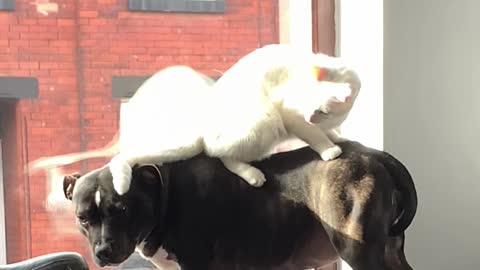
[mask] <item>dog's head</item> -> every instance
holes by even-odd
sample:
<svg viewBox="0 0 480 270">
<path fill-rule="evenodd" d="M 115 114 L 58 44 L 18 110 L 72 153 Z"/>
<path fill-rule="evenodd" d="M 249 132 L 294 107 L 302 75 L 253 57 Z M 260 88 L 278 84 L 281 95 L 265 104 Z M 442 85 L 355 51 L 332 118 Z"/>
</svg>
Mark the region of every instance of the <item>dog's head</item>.
<svg viewBox="0 0 480 270">
<path fill-rule="evenodd" d="M 75 207 L 76 222 L 80 231 L 88 240 L 91 246 L 95 261 L 99 266 L 114 265 L 122 263 L 134 252 L 137 245 L 144 244 L 146 240 L 158 226 L 164 214 L 166 199 L 165 175 L 163 178 L 160 166 L 151 165 L 133 166 L 132 175 L 132 181 L 129 191 L 123 195 L 118 195 L 113 188 L 112 177 L 108 165 L 82 176 L 78 174 L 64 176 L 64 193 L 66 198 L 72 201 Z"/>
</svg>

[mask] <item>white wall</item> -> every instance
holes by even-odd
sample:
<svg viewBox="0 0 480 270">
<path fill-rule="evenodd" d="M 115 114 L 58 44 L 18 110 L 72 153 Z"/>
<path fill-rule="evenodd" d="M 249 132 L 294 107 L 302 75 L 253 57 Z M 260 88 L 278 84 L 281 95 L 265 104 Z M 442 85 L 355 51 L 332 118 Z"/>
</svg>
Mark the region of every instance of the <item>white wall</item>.
<svg viewBox="0 0 480 270">
<path fill-rule="evenodd" d="M 411 228 L 407 231 L 406 248 L 407 257 L 415 269 L 431 269 L 440 270 L 460 269 L 475 270 L 480 269 L 480 159 L 479 153 L 480 146 L 480 1 L 476 0 L 385 0 L 385 65 L 384 90 L 385 126 L 384 148 L 405 163 L 413 176 L 418 190 L 419 200 L 418 213 Z"/>
</svg>

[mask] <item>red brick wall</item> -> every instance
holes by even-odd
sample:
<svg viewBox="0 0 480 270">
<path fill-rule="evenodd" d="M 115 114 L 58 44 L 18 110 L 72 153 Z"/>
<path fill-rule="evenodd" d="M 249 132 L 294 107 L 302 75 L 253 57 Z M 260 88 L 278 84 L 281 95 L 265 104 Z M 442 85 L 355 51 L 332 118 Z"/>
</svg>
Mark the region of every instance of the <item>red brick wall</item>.
<svg viewBox="0 0 480 270">
<path fill-rule="evenodd" d="M 277 0 L 226 0 L 227 10 L 225 14 L 135 13 L 126 11 L 126 0 L 58 0 L 59 13 L 39 14 L 29 0 L 18 0 L 15 12 L 0 12 L 0 76 L 33 76 L 39 79 L 39 98 L 31 100 L 21 100 L 13 105 L 8 134 L 3 140 L 6 145 L 4 152 L 5 178 L 7 226 L 7 254 L 9 263 L 50 252 L 71 250 L 86 254 L 90 252 L 74 226 L 72 212 L 48 212 L 45 206 L 47 187 L 44 175 L 39 173 L 26 178 L 22 173 L 24 163 L 40 157 L 82 150 L 82 136 L 87 149 L 101 146 L 109 141 L 118 128 L 120 102 L 111 97 L 111 78 L 115 75 L 148 75 L 166 66 L 176 64 L 187 64 L 208 74 L 218 76 L 218 71 L 224 71 L 240 57 L 252 49 L 270 43 L 278 42 Z M 96 167 L 104 161 L 88 162 L 88 169 Z M 75 164 L 68 170 L 80 170 L 79 164 Z"/>
</svg>

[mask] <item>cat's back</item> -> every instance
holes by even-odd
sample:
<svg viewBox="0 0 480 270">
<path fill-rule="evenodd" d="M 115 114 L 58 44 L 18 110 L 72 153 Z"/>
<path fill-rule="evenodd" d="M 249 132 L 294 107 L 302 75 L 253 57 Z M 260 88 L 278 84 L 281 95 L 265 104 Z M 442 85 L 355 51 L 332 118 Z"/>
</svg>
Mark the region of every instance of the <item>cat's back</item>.
<svg viewBox="0 0 480 270">
<path fill-rule="evenodd" d="M 171 104 L 174 99 L 188 101 L 190 97 L 194 98 L 203 95 L 209 91 L 210 86 L 207 80 L 199 73 L 193 69 L 187 66 L 172 66 L 163 69 L 154 74 L 143 83 L 129 101 L 132 107 L 137 106 L 140 108 L 144 109 L 147 104 L 167 106 Z"/>
<path fill-rule="evenodd" d="M 199 73 L 187 66 L 173 66 L 161 70 L 145 81 L 125 106 L 125 112 L 121 115 L 122 125 L 127 128 L 122 129 L 121 142 L 125 149 L 132 147 L 140 147 L 140 143 L 147 149 L 151 143 L 161 148 L 168 148 L 179 145 L 185 145 L 197 140 L 201 133 L 202 108 L 211 88 L 207 80 Z"/>
<path fill-rule="evenodd" d="M 271 97 L 271 89 L 265 89 L 266 81 L 269 80 L 268 74 L 284 67 L 291 67 L 297 64 L 299 60 L 299 53 L 289 45 L 283 44 L 271 44 L 254 50 L 243 57 L 225 72 L 219 80 L 214 84 L 213 89 L 215 96 L 215 106 L 211 107 L 212 119 L 219 118 L 218 112 L 222 112 L 221 121 L 226 120 L 225 114 L 232 121 L 237 123 L 237 128 L 244 130 L 249 130 L 251 124 L 256 124 L 259 119 L 269 122 L 273 121 L 276 122 L 280 121 L 277 116 L 275 101 Z M 288 77 L 288 71 L 283 74 L 274 74 L 278 77 Z"/>
<path fill-rule="evenodd" d="M 266 73 L 275 68 L 282 67 L 290 67 L 298 63 L 301 53 L 292 46 L 285 44 L 270 44 L 252 51 L 238 60 L 235 64 L 230 67 L 215 84 L 214 88 L 221 91 L 241 93 L 248 92 L 258 92 L 261 90 L 261 86 L 265 78 Z"/>
<path fill-rule="evenodd" d="M 263 155 L 270 150 L 275 144 L 284 139 L 287 135 L 279 109 L 276 105 L 263 90 L 265 75 L 272 67 L 288 65 L 292 55 L 288 46 L 275 44 L 266 46 L 255 50 L 242 58 L 235 64 L 215 83 L 214 88 L 216 99 L 215 106 L 211 106 L 209 120 L 205 125 L 204 142 L 208 153 L 214 155 L 230 155 L 242 160 L 251 160 Z"/>
</svg>

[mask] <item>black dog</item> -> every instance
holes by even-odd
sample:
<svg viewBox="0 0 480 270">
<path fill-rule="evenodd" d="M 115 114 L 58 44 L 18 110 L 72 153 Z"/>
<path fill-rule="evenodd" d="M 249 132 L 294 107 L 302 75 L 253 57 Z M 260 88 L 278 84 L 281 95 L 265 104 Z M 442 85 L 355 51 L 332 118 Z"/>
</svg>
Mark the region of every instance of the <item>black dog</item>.
<svg viewBox="0 0 480 270">
<path fill-rule="evenodd" d="M 250 187 L 247 183 L 225 169 L 219 160 L 200 155 L 191 159 L 158 166 L 150 165 L 134 166 L 131 189 L 122 197 L 114 192 L 111 175 L 107 166 L 79 178 L 79 175 L 66 176 L 64 182 L 65 195 L 74 202 L 80 229 L 89 240 L 97 263 L 101 265 L 114 265 L 124 261 L 137 249 L 159 267 L 166 267 L 174 256 L 183 269 L 296 269 L 319 268 L 336 261 L 340 255 L 355 270 L 397 270 L 412 269 L 407 263 L 404 253 L 404 231 L 412 221 L 416 211 L 417 199 L 413 182 L 406 168 L 397 160 L 385 152 L 374 150 L 353 142 L 340 143 L 344 152 L 337 160 L 323 162 L 314 151 L 308 148 L 277 154 L 266 160 L 252 164 L 265 172 L 267 183 L 261 188 Z"/>
</svg>

